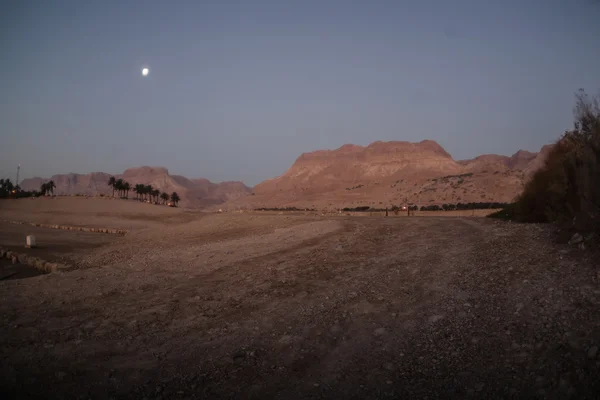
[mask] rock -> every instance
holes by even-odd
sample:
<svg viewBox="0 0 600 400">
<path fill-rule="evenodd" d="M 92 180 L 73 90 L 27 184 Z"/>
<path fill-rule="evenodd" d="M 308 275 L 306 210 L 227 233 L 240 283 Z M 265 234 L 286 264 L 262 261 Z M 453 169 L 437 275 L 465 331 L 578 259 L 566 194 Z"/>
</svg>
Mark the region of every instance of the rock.
<svg viewBox="0 0 600 400">
<path fill-rule="evenodd" d="M 444 318 L 442 315 L 434 315 L 430 317 L 429 318 L 429 322 L 434 323 Z"/>
<path fill-rule="evenodd" d="M 581 250 L 585 250 L 586 246 L 585 247 L 585 242 L 581 242 L 578 244 L 578 248 Z"/>
<path fill-rule="evenodd" d="M 26 254 L 22 253 L 17 256 L 19 264 L 29 265 L 28 264 L 28 256 Z"/>
<path fill-rule="evenodd" d="M 598 346 L 593 346 L 588 349 L 588 353 L 587 354 L 588 358 L 593 359 L 595 358 L 598 352 Z"/>
<path fill-rule="evenodd" d="M 577 244 L 583 242 L 584 239 L 582 235 L 578 233 L 575 233 L 569 241 L 568 244 L 570 245 Z"/>
<path fill-rule="evenodd" d="M 42 271 L 47 271 L 46 263 L 45 261 L 38 258 L 36 258 L 33 262 L 33 266 L 37 269 L 41 270 Z"/>
<path fill-rule="evenodd" d="M 6 254 L 6 250 L 4 249 L 0 249 L 0 259 L 4 258 Z"/>
<path fill-rule="evenodd" d="M 56 272 L 58 268 L 57 264 L 55 263 L 46 263 L 45 266 L 46 271 L 51 272 Z"/>
<path fill-rule="evenodd" d="M 13 259 L 12 258 L 13 253 L 11 251 L 7 251 L 5 254 L 5 258 L 9 260 Z"/>
<path fill-rule="evenodd" d="M 386 332 L 385 328 L 382 327 L 377 329 L 374 331 L 374 333 L 377 337 L 378 336 L 384 335 Z"/>
<path fill-rule="evenodd" d="M 61 270 L 68 269 L 69 267 L 68 265 L 59 263 L 56 263 L 56 270 Z"/>
<path fill-rule="evenodd" d="M 12 264 L 17 264 L 18 262 L 18 258 L 14 253 L 11 257 L 11 260 Z"/>
</svg>

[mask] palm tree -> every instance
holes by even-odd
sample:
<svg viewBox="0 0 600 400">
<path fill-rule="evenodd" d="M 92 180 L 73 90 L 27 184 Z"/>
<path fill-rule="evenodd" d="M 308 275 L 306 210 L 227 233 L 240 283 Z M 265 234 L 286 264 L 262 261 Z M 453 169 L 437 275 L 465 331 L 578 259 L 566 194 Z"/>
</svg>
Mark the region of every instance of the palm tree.
<svg viewBox="0 0 600 400">
<path fill-rule="evenodd" d="M 161 192 L 159 191 L 161 190 L 155 189 L 153 190 L 152 191 L 152 195 L 156 202 L 158 203 L 158 200 Z"/>
<path fill-rule="evenodd" d="M 112 176 L 109 178 L 108 185 L 112 187 L 113 191 L 112 197 L 113 196 L 114 198 L 114 194 L 116 187 L 116 180 L 114 176 Z"/>
<path fill-rule="evenodd" d="M 54 194 L 54 190 L 56 187 L 55 182 L 54 184 L 53 180 L 51 180 L 46 184 L 47 186 L 47 191 L 51 193 L 52 196 Z"/>
<path fill-rule="evenodd" d="M 15 188 L 13 184 L 10 180 L 11 179 L 1 179 L 0 182 L 0 197 L 6 197 L 10 196 L 12 192 Z"/>
<path fill-rule="evenodd" d="M 131 185 L 127 182 L 126 181 L 123 185 L 123 189 L 126 193 L 126 197 L 128 200 L 128 194 L 131 189 Z"/>
<path fill-rule="evenodd" d="M 123 192 L 124 180 L 122 179 L 118 179 L 115 183 L 115 187 L 119 194 L 119 197 L 122 197 Z"/>
<path fill-rule="evenodd" d="M 163 201 L 162 200 L 162 204 L 167 204 L 165 203 L 169 200 L 169 196 L 166 192 L 162 192 L 162 194 L 160 196 Z"/>
<path fill-rule="evenodd" d="M 136 193 L 138 201 L 139 200 L 141 200 L 144 190 L 144 185 L 140 184 L 136 184 L 134 188 L 134 192 Z"/>
<path fill-rule="evenodd" d="M 150 201 L 150 197 L 153 189 L 151 185 L 146 185 L 145 188 L 145 193 L 147 196 L 148 201 Z"/>
<path fill-rule="evenodd" d="M 171 195 L 171 201 L 177 206 L 180 199 L 177 193 L 175 192 L 174 191 Z"/>
<path fill-rule="evenodd" d="M 0 188 L 7 191 L 8 192 L 12 191 L 14 189 L 14 185 L 13 184 L 9 178 L 5 179 L 1 179 L 0 182 Z"/>
</svg>

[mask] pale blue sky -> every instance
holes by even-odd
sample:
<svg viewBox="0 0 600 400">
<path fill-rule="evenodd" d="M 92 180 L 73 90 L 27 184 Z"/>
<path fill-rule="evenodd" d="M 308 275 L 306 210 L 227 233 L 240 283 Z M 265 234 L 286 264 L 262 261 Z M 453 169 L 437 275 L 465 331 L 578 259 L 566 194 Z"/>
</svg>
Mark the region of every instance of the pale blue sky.
<svg viewBox="0 0 600 400">
<path fill-rule="evenodd" d="M 346 143 L 365 145 L 376 140 L 436 140 L 457 160 L 485 153 L 511 154 L 521 148 L 533 151 L 552 141 L 572 125 L 573 92 L 582 87 L 595 94 L 600 87 L 600 2 L 595 0 L 415 1 L 311 1 L 251 0 L 177 1 L 9 1 L 0 4 L 0 140 L 1 146 L 0 175 L 14 178 L 16 163 L 22 163 L 21 178 L 59 173 L 100 171 L 115 173 L 136 165 L 162 165 L 174 173 L 217 180 L 241 180 L 250 185 L 283 173 L 302 152 L 338 147 Z M 144 63 L 151 67 L 151 76 L 142 79 L 140 71 Z"/>
</svg>

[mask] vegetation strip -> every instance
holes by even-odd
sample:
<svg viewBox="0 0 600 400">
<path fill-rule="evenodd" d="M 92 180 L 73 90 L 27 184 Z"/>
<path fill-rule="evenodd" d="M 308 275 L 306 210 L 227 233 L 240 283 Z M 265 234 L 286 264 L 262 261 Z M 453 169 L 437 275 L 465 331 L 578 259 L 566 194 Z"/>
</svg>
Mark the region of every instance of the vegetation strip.
<svg viewBox="0 0 600 400">
<path fill-rule="evenodd" d="M 71 268 L 71 266 L 64 264 L 58 263 L 48 262 L 37 257 L 32 256 L 22 253 L 20 254 L 0 247 L 0 259 L 5 258 L 9 260 L 14 264 L 21 264 L 30 266 L 44 272 L 54 272 L 64 270 Z"/>
<path fill-rule="evenodd" d="M 75 231 L 89 232 L 104 233 L 125 235 L 129 231 L 124 229 L 104 228 L 79 227 L 73 226 L 69 226 L 53 224 L 45 224 L 20 221 L 3 220 L 3 222 L 8 223 L 23 225 L 29 225 L 37 227 L 45 228 L 66 230 Z"/>
</svg>

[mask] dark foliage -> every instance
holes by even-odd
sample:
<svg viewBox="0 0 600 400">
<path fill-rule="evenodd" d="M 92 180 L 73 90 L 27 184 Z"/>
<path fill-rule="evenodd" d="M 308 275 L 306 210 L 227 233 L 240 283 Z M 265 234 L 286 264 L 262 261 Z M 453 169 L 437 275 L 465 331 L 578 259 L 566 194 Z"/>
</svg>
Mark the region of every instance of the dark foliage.
<svg viewBox="0 0 600 400">
<path fill-rule="evenodd" d="M 512 219 L 522 222 L 553 222 L 565 229 L 572 229 L 582 232 L 600 232 L 600 160 L 600 101 L 597 97 L 591 98 L 581 89 L 576 96 L 576 105 L 574 111 L 575 120 L 573 129 L 564 133 L 549 153 L 544 166 L 534 174 L 532 178 L 526 185 L 522 194 L 517 198 Z"/>
</svg>

